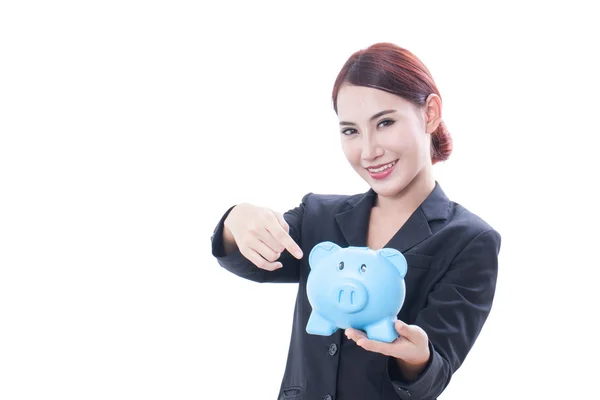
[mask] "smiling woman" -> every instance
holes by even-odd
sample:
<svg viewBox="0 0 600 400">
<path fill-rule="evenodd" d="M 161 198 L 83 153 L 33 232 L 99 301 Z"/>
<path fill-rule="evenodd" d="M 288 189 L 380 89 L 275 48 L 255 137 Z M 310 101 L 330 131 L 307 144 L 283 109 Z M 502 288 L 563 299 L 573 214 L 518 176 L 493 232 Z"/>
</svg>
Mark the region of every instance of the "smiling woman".
<svg viewBox="0 0 600 400">
<path fill-rule="evenodd" d="M 347 84 L 378 89 L 398 96 L 410 102 L 418 107 L 425 107 L 429 97 L 433 93 L 441 100 L 441 96 L 429 70 L 414 54 L 405 49 L 390 43 L 378 43 L 365 50 L 354 53 L 346 62 L 339 73 L 334 85 L 332 98 L 334 110 L 339 113 L 338 97 L 341 86 Z M 447 159 L 452 151 L 452 140 L 442 119 L 432 134 L 432 160 L 433 164 Z"/>
<path fill-rule="evenodd" d="M 417 172 L 430 173 L 426 166 L 429 157 L 432 164 L 448 159 L 452 151 L 452 139 L 441 117 L 442 108 L 441 96 L 429 71 L 416 56 L 407 50 L 388 43 L 380 43 L 352 55 L 343 66 L 334 84 L 332 96 L 333 106 L 340 120 L 340 127 L 343 138 L 342 145 L 346 156 L 359 175 L 366 179 L 367 171 L 374 180 L 386 179 L 395 169 L 401 170 L 403 175 L 400 185 L 404 186 L 414 179 Z M 380 163 L 380 153 L 384 148 L 390 150 L 386 156 L 390 159 Z M 386 133 L 382 137 L 380 131 Z"/>
<path fill-rule="evenodd" d="M 427 68 L 408 50 L 389 43 L 379 43 L 353 54 L 343 66 L 334 84 L 332 97 L 334 109 L 339 118 L 341 146 L 350 165 L 371 186 L 367 192 L 351 195 L 305 194 L 300 205 L 283 214 L 265 207 L 244 203 L 230 207 L 220 219 L 212 236 L 212 253 L 222 267 L 241 277 L 258 282 L 291 282 L 299 284 L 288 360 L 278 399 L 411 399 L 436 399 L 447 387 L 453 374 L 462 364 L 479 334 L 490 312 L 495 292 L 501 238 L 499 233 L 481 218 L 447 197 L 433 175 L 433 164 L 447 159 L 452 151 L 452 140 L 443 122 L 441 97 Z M 391 342 L 380 342 L 351 327 L 326 336 L 306 333 L 312 308 L 307 296 L 307 279 L 311 269 L 309 252 L 322 242 L 330 242 L 340 247 L 367 247 L 373 250 L 392 249 L 403 254 L 407 262 L 405 301 L 394 325 L 399 337 Z"/>
</svg>

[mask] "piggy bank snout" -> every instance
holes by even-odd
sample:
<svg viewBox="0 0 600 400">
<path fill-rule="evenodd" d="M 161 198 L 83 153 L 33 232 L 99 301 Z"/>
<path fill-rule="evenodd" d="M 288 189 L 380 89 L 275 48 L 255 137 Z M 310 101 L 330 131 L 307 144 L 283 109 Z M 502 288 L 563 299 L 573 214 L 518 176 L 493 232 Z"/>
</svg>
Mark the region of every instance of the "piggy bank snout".
<svg viewBox="0 0 600 400">
<path fill-rule="evenodd" d="M 361 311 L 366 307 L 368 299 L 368 293 L 364 285 L 357 281 L 348 279 L 339 282 L 333 285 L 333 289 L 331 293 L 333 304 L 344 313 L 355 313 Z"/>
</svg>

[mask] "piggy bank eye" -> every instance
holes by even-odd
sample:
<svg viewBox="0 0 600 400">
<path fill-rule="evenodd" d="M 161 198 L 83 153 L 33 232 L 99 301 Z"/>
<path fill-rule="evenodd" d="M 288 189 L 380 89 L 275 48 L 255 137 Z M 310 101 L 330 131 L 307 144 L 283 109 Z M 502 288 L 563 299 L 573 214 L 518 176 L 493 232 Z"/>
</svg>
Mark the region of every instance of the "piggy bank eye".
<svg viewBox="0 0 600 400">
<path fill-rule="evenodd" d="M 362 264 L 360 268 L 360 271 L 364 273 L 365 271 L 366 273 L 367 268 L 368 267 L 364 264 Z"/>
<path fill-rule="evenodd" d="M 340 262 L 338 266 L 338 270 L 343 270 L 344 266 L 344 262 L 342 262 L 344 261 Z"/>
</svg>

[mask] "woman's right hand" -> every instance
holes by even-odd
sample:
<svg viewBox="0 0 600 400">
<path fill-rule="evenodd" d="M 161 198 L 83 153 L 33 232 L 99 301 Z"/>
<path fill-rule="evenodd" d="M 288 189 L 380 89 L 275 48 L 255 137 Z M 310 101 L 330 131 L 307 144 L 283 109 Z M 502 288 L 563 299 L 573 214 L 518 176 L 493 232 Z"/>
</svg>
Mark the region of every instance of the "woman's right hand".
<svg viewBox="0 0 600 400">
<path fill-rule="evenodd" d="M 277 261 L 283 251 L 287 250 L 298 259 L 302 258 L 303 254 L 301 249 L 289 234 L 289 227 L 282 214 L 267 208 L 255 206 L 247 203 L 241 203 L 233 208 L 224 222 L 225 229 L 224 238 L 226 248 L 231 248 L 236 246 L 245 257 L 259 268 L 271 271 L 282 267 L 281 262 Z"/>
</svg>

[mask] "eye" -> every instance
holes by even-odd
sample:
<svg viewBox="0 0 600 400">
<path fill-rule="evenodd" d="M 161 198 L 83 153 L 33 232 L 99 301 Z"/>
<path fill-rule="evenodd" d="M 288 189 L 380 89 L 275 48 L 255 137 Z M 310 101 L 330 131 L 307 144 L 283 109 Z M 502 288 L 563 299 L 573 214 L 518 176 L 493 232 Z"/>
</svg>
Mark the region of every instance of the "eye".
<svg viewBox="0 0 600 400">
<path fill-rule="evenodd" d="M 390 119 L 388 119 L 381 121 L 378 125 L 378 127 L 383 127 L 390 126 L 394 124 L 394 121 Z"/>
<path fill-rule="evenodd" d="M 357 133 L 356 129 L 350 128 L 343 130 L 340 132 L 344 135 L 348 135 L 347 136 Z"/>
<path fill-rule="evenodd" d="M 368 267 L 364 264 L 362 264 L 360 268 L 360 271 L 364 273 L 365 271 L 366 273 L 367 268 Z"/>
<path fill-rule="evenodd" d="M 344 261 L 340 262 L 338 266 L 338 270 L 343 270 L 344 266 L 344 262 L 342 262 Z"/>
</svg>

